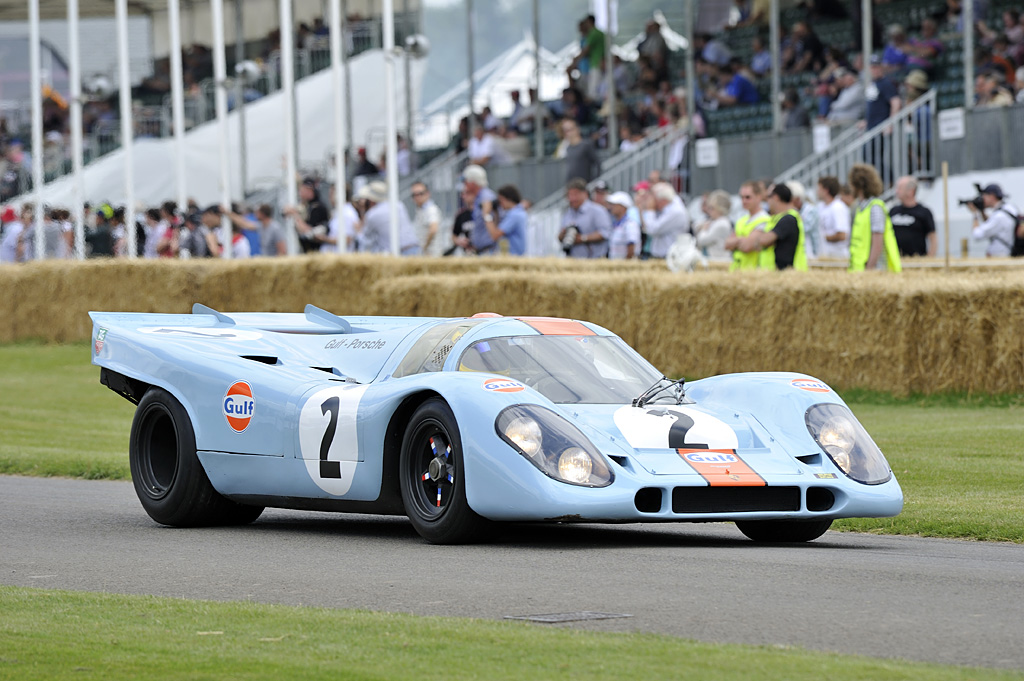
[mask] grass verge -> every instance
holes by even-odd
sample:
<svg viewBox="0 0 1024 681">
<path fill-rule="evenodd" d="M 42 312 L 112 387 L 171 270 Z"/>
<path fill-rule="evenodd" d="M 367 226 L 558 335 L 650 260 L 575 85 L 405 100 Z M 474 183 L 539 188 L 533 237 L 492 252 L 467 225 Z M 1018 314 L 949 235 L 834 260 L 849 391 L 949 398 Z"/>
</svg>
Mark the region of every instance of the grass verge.
<svg viewBox="0 0 1024 681">
<path fill-rule="evenodd" d="M 878 392 L 852 390 L 840 391 L 885 453 L 905 492 L 905 507 L 901 515 L 890 519 L 855 519 L 836 521 L 835 529 L 943 537 L 1024 542 L 1020 480 L 1024 480 L 1024 457 L 1020 443 L 1024 441 L 1024 396 L 941 395 L 898 398 Z M 0 445 L 0 473 L 89 478 L 129 479 L 127 449 L 133 406 L 98 383 L 99 369 L 90 364 L 88 344 L 62 345 L 17 344 L 0 347 L 0 423 L 4 424 Z"/>
<path fill-rule="evenodd" d="M 111 680 L 144 678 L 204 680 L 209 679 L 284 680 L 401 679 L 441 676 L 451 681 L 462 679 L 626 679 L 698 678 L 707 681 L 766 679 L 808 680 L 903 679 L 924 681 L 1022 679 L 1024 675 L 1010 671 L 955 667 L 816 652 L 801 649 L 699 643 L 659 635 L 602 633 L 517 623 L 265 605 L 245 602 L 225 603 L 0 587 L 0 678 L 24 681 Z"/>
</svg>

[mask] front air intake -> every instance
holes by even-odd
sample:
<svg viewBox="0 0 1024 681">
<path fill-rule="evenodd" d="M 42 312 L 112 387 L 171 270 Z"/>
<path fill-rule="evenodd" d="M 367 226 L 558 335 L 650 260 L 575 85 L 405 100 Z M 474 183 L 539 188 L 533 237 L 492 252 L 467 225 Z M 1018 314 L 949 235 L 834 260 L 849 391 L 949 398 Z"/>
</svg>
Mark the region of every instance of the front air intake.
<svg viewBox="0 0 1024 681">
<path fill-rule="evenodd" d="M 675 487 L 672 493 L 672 513 L 719 513 L 773 511 L 799 511 L 801 506 L 801 493 L 799 487 L 707 487 Z"/>
<path fill-rule="evenodd" d="M 818 512 L 830 510 L 835 503 L 835 496 L 831 489 L 820 487 L 812 487 L 807 489 L 806 503 L 808 511 L 814 511 Z"/>
</svg>

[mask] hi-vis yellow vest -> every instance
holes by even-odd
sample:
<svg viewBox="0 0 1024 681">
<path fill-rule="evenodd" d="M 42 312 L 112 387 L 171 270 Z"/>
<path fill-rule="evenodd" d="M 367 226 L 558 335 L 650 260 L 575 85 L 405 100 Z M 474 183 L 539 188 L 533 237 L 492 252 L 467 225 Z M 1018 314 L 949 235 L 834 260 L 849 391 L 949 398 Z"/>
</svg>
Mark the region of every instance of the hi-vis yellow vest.
<svg viewBox="0 0 1024 681">
<path fill-rule="evenodd" d="M 870 255 L 872 238 L 870 214 L 872 205 L 878 204 L 883 210 L 885 217 L 885 226 L 883 234 L 884 251 L 889 271 L 898 272 L 902 271 L 901 261 L 891 219 L 883 201 L 876 198 L 867 203 L 862 209 L 856 212 L 852 223 L 850 237 L 850 263 L 847 271 L 864 271 Z"/>
<path fill-rule="evenodd" d="M 800 271 L 807 271 L 808 267 L 805 248 L 805 233 L 801 215 L 795 209 L 791 209 L 785 213 L 771 217 L 769 231 L 774 229 L 779 220 L 785 215 L 791 215 L 796 219 L 798 226 L 798 240 L 794 256 L 793 269 Z M 776 270 L 775 251 L 774 245 L 761 250 L 759 265 L 761 269 Z"/>
<path fill-rule="evenodd" d="M 769 215 L 759 212 L 756 217 L 749 215 L 739 219 L 735 226 L 735 232 L 736 236 L 742 238 L 748 236 L 757 228 L 763 226 L 767 228 L 769 220 Z M 750 269 L 758 269 L 759 253 L 756 251 L 749 253 L 745 253 L 737 249 L 733 253 L 733 261 L 730 266 L 730 271 Z"/>
</svg>

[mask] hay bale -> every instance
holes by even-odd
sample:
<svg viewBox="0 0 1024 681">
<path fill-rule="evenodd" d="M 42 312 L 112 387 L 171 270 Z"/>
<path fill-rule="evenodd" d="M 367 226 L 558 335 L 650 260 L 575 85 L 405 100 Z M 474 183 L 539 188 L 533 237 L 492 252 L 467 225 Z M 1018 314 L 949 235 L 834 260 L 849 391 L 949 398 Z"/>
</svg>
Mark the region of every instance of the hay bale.
<svg viewBox="0 0 1024 681">
<path fill-rule="evenodd" d="M 898 393 L 959 390 L 988 393 L 1024 392 L 1024 268 L 915 270 L 896 276 L 872 272 L 854 276 L 841 271 L 672 274 L 661 263 L 509 258 L 408 258 L 326 255 L 244 260 L 42 262 L 0 269 L 0 342 L 34 338 L 60 342 L 89 338 L 88 310 L 188 312 L 196 301 L 224 311 L 298 312 L 309 302 L 342 315 L 468 316 L 484 310 L 509 315 L 545 315 L 589 320 L 615 331 L 667 374 L 694 376 L 753 370 L 788 370 L 806 372 L 841 387 L 866 387 Z"/>
</svg>

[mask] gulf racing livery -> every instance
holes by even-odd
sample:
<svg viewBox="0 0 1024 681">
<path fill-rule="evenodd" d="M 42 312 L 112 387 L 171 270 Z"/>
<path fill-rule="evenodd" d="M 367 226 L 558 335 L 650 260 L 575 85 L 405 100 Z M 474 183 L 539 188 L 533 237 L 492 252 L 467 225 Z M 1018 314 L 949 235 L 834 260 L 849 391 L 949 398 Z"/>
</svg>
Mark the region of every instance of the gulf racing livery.
<svg viewBox="0 0 1024 681">
<path fill-rule="evenodd" d="M 688 383 L 666 378 L 617 336 L 594 324 L 575 320 L 483 314 L 468 318 L 342 317 L 308 305 L 304 313 L 222 313 L 197 304 L 190 315 L 93 312 L 92 362 L 101 367 L 100 382 L 137 405 L 128 453 L 134 486 L 144 509 L 158 523 L 177 527 L 251 523 L 268 507 L 407 515 L 415 529 L 430 543 L 460 543 L 492 536 L 499 522 L 688 522 L 733 521 L 746 536 L 758 541 L 808 541 L 820 537 L 837 517 L 890 517 L 902 511 L 902 492 L 884 456 L 839 396 L 825 382 L 796 373 L 752 373 L 717 376 Z"/>
</svg>

